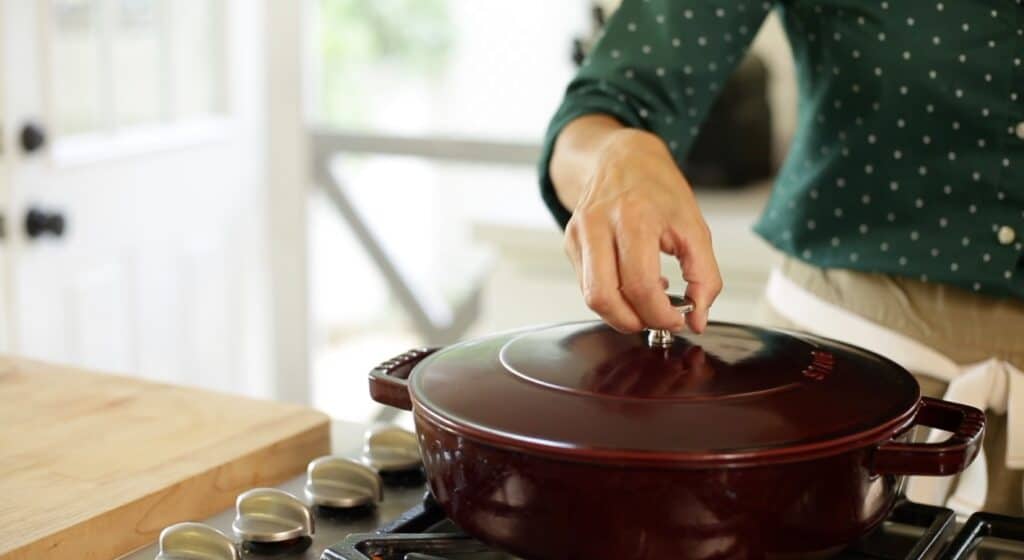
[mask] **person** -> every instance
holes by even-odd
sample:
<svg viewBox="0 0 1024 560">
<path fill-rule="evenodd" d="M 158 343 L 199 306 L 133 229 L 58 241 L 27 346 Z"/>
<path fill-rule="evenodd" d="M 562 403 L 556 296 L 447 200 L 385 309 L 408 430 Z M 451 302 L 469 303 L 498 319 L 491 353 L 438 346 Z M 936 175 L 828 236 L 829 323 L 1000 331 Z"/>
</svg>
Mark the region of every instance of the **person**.
<svg viewBox="0 0 1024 560">
<path fill-rule="evenodd" d="M 769 13 L 777 9 L 792 46 L 799 91 L 798 128 L 755 231 L 784 255 L 766 288 L 764 322 L 842 339 L 887 355 L 916 374 L 925 392 L 987 409 L 989 420 L 983 454 L 955 484 L 938 479 L 911 480 L 910 497 L 947 504 L 963 513 L 979 509 L 1021 514 L 1024 497 L 1024 253 L 1024 8 L 1022 0 L 901 2 L 896 0 L 802 1 L 624 0 L 568 87 L 547 133 L 540 168 L 541 195 L 565 231 L 564 243 L 587 305 L 615 329 L 627 333 L 649 328 L 705 330 L 711 305 L 724 287 L 708 229 L 682 163 L 714 98 Z M 665 298 L 659 251 L 677 257 L 695 310 L 683 320 Z"/>
</svg>

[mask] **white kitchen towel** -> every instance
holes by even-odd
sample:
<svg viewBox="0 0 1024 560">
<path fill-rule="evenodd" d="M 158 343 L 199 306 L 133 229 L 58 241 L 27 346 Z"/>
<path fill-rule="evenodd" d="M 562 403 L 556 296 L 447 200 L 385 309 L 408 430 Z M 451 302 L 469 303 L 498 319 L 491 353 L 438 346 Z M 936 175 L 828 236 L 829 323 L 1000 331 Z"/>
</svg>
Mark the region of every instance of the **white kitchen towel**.
<svg viewBox="0 0 1024 560">
<path fill-rule="evenodd" d="M 913 339 L 856 315 L 838 306 L 822 300 L 786 277 L 778 270 L 773 270 L 766 291 L 766 299 L 776 312 L 808 332 L 856 345 L 885 356 L 911 371 L 950 382 L 944 399 L 1007 415 L 1007 444 L 1006 463 L 1009 468 L 1024 469 L 1024 372 L 1009 363 L 995 358 L 974 364 L 962 365 Z M 906 493 L 912 500 L 933 504 L 944 503 L 962 516 L 982 508 L 987 494 L 987 463 L 983 450 L 972 465 L 959 477 L 956 489 L 949 495 L 953 477 L 911 477 Z M 933 430 L 929 437 L 929 441 L 939 441 L 947 436 Z"/>
</svg>

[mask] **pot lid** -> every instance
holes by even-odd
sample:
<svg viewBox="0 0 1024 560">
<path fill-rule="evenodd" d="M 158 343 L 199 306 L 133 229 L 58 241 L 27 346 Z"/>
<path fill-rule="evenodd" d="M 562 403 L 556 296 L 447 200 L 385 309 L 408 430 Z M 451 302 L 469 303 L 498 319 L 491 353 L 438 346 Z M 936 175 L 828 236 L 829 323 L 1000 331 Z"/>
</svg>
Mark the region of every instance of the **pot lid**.
<svg viewBox="0 0 1024 560">
<path fill-rule="evenodd" d="M 792 459 L 832 453 L 886 438 L 909 423 L 919 401 L 919 385 L 906 370 L 879 355 L 837 342 L 802 334 L 717 322 L 710 323 L 704 334 L 678 333 L 667 347 L 650 347 L 646 334 L 621 335 L 603 323 L 594 321 L 553 325 L 466 342 L 442 349 L 417 365 L 410 376 L 410 391 L 416 410 L 450 430 L 496 444 L 593 460 L 654 461 L 742 462 L 748 459 Z"/>
</svg>

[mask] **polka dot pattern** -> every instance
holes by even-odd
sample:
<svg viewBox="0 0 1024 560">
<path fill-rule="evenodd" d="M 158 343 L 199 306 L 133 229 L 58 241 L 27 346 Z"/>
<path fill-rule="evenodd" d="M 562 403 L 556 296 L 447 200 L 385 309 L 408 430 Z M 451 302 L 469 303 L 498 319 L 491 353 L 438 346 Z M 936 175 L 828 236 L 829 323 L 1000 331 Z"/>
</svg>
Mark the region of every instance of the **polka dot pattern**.
<svg viewBox="0 0 1024 560">
<path fill-rule="evenodd" d="M 1002 243 L 995 232 L 1007 228 L 1024 235 L 1024 0 L 1001 0 L 998 17 L 992 16 L 994 2 L 919 2 L 811 0 L 782 3 L 781 15 L 797 62 L 800 103 L 798 130 L 769 202 L 754 230 L 779 249 L 817 265 L 897 274 L 996 295 L 1024 298 L 1024 253 L 1012 243 Z M 563 225 L 570 216 L 557 202 L 546 173 L 551 147 L 561 127 L 587 113 L 607 113 L 629 126 L 647 129 L 661 136 L 681 167 L 717 92 L 739 60 L 774 3 L 749 0 L 625 0 L 572 82 L 548 132 L 541 169 L 544 198 Z"/>
<path fill-rule="evenodd" d="M 792 255 L 813 254 L 812 264 L 906 275 L 994 294 L 1024 297 L 1024 285 L 1013 281 L 1015 271 L 1024 265 L 1024 254 L 985 231 L 992 223 L 1024 231 L 1024 140 L 1006 132 L 1024 117 L 1019 92 L 1024 92 L 1024 72 L 1012 64 L 1013 53 L 1024 51 L 1024 40 L 1018 32 L 1024 25 L 1024 8 L 1018 3 L 1019 19 L 996 23 L 979 5 L 946 4 L 929 14 L 918 6 L 862 2 L 856 10 L 814 1 L 811 7 L 787 4 L 783 17 L 797 59 L 801 92 L 801 125 L 769 206 L 755 229 L 769 241 Z M 976 44 L 1001 51 L 1001 59 L 972 56 Z M 822 188 L 836 177 L 856 176 L 845 190 Z M 819 220 L 813 233 L 803 226 L 809 218 L 831 213 L 832 220 Z M 844 36 L 844 42 L 828 41 L 825 26 Z M 798 201 L 788 213 L 778 211 L 791 196 Z M 814 44 L 806 36 L 811 28 L 819 38 Z M 845 157 L 821 157 L 838 149 Z M 829 66 L 842 68 L 842 73 L 829 75 Z M 817 189 L 816 196 L 808 196 L 809 189 Z M 812 6 L 825 4 L 820 13 Z"/>
</svg>

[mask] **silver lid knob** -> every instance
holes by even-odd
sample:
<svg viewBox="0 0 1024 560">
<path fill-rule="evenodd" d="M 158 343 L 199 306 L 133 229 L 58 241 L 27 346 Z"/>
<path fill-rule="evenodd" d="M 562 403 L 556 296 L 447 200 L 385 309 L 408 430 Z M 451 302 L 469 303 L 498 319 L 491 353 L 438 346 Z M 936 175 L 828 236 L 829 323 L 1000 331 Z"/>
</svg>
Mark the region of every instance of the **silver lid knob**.
<svg viewBox="0 0 1024 560">
<path fill-rule="evenodd" d="M 333 456 L 325 456 L 310 462 L 307 469 L 307 479 L 304 489 L 306 497 L 313 505 L 337 508 L 352 508 L 378 504 L 383 497 L 383 484 L 379 475 L 371 468 L 361 463 L 345 458 Z"/>
<path fill-rule="evenodd" d="M 363 462 L 379 472 L 390 472 L 411 470 L 418 468 L 421 464 L 421 459 L 418 442 L 415 434 L 397 426 L 391 425 L 380 425 L 368 429 L 365 435 L 362 457 Z"/>
<path fill-rule="evenodd" d="M 663 348 L 671 347 L 675 338 L 671 331 L 663 329 L 650 329 L 648 333 L 648 343 L 650 347 Z M 671 306 L 684 315 L 693 311 L 695 307 L 694 303 L 690 298 L 673 294 L 666 294 L 669 299 Z"/>
<path fill-rule="evenodd" d="M 271 488 L 257 488 L 239 495 L 236 501 L 236 515 L 232 528 L 237 537 L 244 542 L 269 543 L 285 541 L 302 537 L 311 537 L 314 532 L 314 524 L 312 514 L 308 506 L 290 493 Z"/>
<path fill-rule="evenodd" d="M 240 560 L 240 555 L 238 549 L 230 538 L 219 530 L 204 524 L 192 522 L 185 522 L 169 526 L 162 531 L 159 537 L 159 552 L 154 560 Z"/>
</svg>

